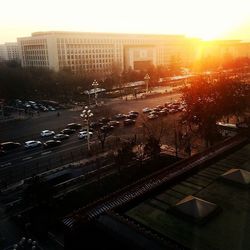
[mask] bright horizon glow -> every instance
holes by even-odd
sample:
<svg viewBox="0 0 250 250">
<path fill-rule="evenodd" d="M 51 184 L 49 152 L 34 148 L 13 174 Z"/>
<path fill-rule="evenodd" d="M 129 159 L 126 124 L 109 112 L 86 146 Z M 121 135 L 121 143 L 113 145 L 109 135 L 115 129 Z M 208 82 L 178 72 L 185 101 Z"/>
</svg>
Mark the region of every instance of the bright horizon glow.
<svg viewBox="0 0 250 250">
<path fill-rule="evenodd" d="M 162 34 L 182 34 L 188 37 L 196 37 L 207 40 L 214 39 L 229 39 L 250 40 L 250 0 L 153 0 L 128 0 L 124 1 L 114 0 L 90 0 L 92 1 L 76 0 L 67 1 L 63 0 L 45 0 L 41 1 L 31 0 L 10 0 L 1 2 L 0 29 L 0 43 L 16 41 L 16 37 L 30 36 L 32 32 L 43 31 L 71 31 L 94 32 L 137 33 Z"/>
</svg>

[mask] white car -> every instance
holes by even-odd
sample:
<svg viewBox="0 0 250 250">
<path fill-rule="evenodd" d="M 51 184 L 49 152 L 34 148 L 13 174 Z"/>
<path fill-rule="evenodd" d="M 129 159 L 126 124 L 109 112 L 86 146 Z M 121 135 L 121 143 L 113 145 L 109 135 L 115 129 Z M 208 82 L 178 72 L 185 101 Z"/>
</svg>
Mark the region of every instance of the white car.
<svg viewBox="0 0 250 250">
<path fill-rule="evenodd" d="M 55 135 L 55 132 L 50 130 L 44 130 L 41 132 L 41 136 L 44 137 L 48 136 Z"/>
<path fill-rule="evenodd" d="M 150 114 L 148 117 L 149 120 L 153 120 L 158 118 L 159 116 L 156 114 Z"/>
<path fill-rule="evenodd" d="M 145 113 L 148 113 L 152 111 L 152 109 L 151 109 L 147 107 L 142 110 L 144 114 Z"/>
<path fill-rule="evenodd" d="M 28 149 L 28 148 L 32 148 L 37 147 L 42 145 L 41 141 L 37 141 L 31 140 L 32 141 L 27 141 L 24 143 L 24 147 Z"/>
<path fill-rule="evenodd" d="M 86 131 L 81 131 L 80 133 L 79 131 L 78 138 L 81 139 L 87 139 L 88 135 L 88 132 Z M 93 132 L 89 132 L 89 137 L 91 138 L 93 136 Z"/>
</svg>

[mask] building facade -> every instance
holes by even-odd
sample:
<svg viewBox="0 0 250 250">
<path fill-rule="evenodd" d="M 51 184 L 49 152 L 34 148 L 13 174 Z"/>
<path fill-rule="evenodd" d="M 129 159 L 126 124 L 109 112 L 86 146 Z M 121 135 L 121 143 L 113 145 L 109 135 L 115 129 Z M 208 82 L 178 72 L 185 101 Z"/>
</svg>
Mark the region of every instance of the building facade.
<svg viewBox="0 0 250 250">
<path fill-rule="evenodd" d="M 170 64 L 174 61 L 178 61 L 183 67 L 188 66 L 195 60 L 212 56 L 220 59 L 226 56 L 233 58 L 240 57 L 250 57 L 250 43 L 244 43 L 237 40 L 211 41 L 207 42 L 196 39 L 191 39 L 181 35 L 160 35 L 138 34 L 100 33 L 74 32 L 67 32 L 51 31 L 49 32 L 35 32 L 29 37 L 23 37 L 17 39 L 21 63 L 23 67 L 41 67 L 51 69 L 56 71 L 68 69 L 75 73 L 83 72 L 84 73 L 96 73 L 102 76 L 109 74 L 115 70 L 121 71 L 129 69 L 137 70 L 148 69 L 151 65 L 158 66 L 160 65 L 165 66 Z"/>
<path fill-rule="evenodd" d="M 10 43 L 8 43 L 2 44 L 0 46 L 0 61 L 13 61 L 11 60 L 19 61 L 20 59 L 19 51 L 18 46 L 18 44 L 14 42 Z"/>
<path fill-rule="evenodd" d="M 210 41 L 202 42 L 201 46 L 200 47 L 200 57 L 216 57 L 220 59 L 227 57 L 233 58 L 246 57 L 250 57 L 250 43 L 246 43 L 242 42 L 239 40 L 220 40 L 216 41 Z"/>
<path fill-rule="evenodd" d="M 42 67 L 51 69 L 57 71 L 64 69 L 69 69 L 74 72 L 94 72 L 104 74 L 112 72 L 113 66 L 122 71 L 129 68 L 139 70 L 150 65 L 166 65 L 170 62 L 171 58 L 176 56 L 181 58 L 184 64 L 189 63 L 195 55 L 194 44 L 198 40 L 192 40 L 180 35 L 159 35 L 125 34 L 101 33 L 62 32 L 37 32 L 28 37 L 18 38 L 18 44 L 21 57 L 21 63 L 23 67 Z"/>
</svg>

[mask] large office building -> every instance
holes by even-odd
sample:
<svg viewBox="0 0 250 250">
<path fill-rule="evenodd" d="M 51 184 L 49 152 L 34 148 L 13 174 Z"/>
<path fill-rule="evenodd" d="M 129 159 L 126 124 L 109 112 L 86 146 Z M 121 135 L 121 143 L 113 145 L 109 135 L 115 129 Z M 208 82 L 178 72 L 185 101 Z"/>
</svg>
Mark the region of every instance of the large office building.
<svg viewBox="0 0 250 250">
<path fill-rule="evenodd" d="M 94 72 L 102 74 L 110 73 L 114 67 L 123 70 L 130 68 L 136 70 L 144 69 L 150 65 L 167 65 L 172 58 L 180 58 L 183 64 L 187 64 L 192 61 L 195 55 L 195 45 L 198 41 L 193 39 L 189 39 L 184 36 L 178 35 L 154 35 L 132 34 L 96 33 L 70 32 L 49 32 L 37 32 L 28 37 L 17 38 L 21 57 L 21 63 L 23 67 L 42 67 L 52 69 L 56 71 L 64 69 L 69 69 L 75 72 Z"/>
<path fill-rule="evenodd" d="M 216 40 L 212 41 L 205 41 L 201 43 L 200 49 L 199 56 L 204 58 L 209 57 L 216 57 L 220 59 L 227 57 L 233 58 L 244 57 L 250 57 L 250 43 L 239 41 L 241 40 Z"/>
<path fill-rule="evenodd" d="M 5 43 L 0 45 L 0 61 L 11 61 L 13 60 L 18 61 L 20 60 L 19 53 L 18 44 L 15 42 L 8 42 L 10 43 Z"/>
</svg>

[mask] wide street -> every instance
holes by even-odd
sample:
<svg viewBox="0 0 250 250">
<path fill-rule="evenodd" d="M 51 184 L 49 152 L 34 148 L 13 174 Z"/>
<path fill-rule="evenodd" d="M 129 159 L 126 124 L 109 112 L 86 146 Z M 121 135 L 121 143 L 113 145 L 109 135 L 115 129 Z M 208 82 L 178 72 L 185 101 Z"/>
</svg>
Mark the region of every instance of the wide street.
<svg viewBox="0 0 250 250">
<path fill-rule="evenodd" d="M 0 172 L 1 180 L 7 183 L 12 183 L 26 177 L 28 177 L 73 161 L 77 161 L 87 156 L 86 155 L 87 149 L 86 140 L 79 140 L 76 134 L 72 134 L 70 138 L 62 142 L 60 146 L 50 149 L 39 148 L 30 150 L 25 150 L 22 146 L 22 148 L 5 156 L 0 158 Z M 35 116 L 25 120 L 0 124 L 1 128 L 0 133 L 1 142 L 8 141 L 17 141 L 21 143 L 28 140 L 39 140 L 43 142 L 49 138 L 44 139 L 40 137 L 40 132 L 45 129 L 49 129 L 58 132 L 64 128 L 70 122 L 84 123 L 80 117 L 81 109 L 79 106 L 77 109 L 65 110 L 60 111 L 60 116 L 58 117 L 55 112 L 44 113 L 39 116 Z M 127 101 L 119 99 L 111 99 L 105 102 L 104 106 L 102 107 L 93 108 L 94 118 L 93 116 L 93 121 L 98 119 L 103 116 L 110 117 L 118 113 L 127 113 L 132 110 L 140 112 L 140 114 L 134 127 L 123 127 L 122 123 L 120 127 L 114 130 L 113 134 L 122 138 L 132 136 L 140 130 L 141 122 L 146 120 L 140 111 L 146 107 L 152 108 L 158 105 L 161 105 L 168 101 L 172 101 L 179 98 L 181 94 L 172 94 L 154 98 L 131 100 Z M 165 119 L 171 121 L 174 115 L 168 115 Z M 92 144 L 97 140 L 97 136 L 95 134 L 92 140 Z"/>
</svg>

